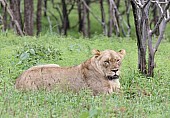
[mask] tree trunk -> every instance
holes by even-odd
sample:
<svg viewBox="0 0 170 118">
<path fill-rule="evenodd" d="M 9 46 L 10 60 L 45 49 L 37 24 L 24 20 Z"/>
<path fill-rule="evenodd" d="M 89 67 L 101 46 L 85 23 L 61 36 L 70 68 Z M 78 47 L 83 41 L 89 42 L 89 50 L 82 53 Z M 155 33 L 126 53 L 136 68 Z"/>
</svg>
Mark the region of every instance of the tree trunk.
<svg viewBox="0 0 170 118">
<path fill-rule="evenodd" d="M 110 1 L 111 0 L 108 0 L 109 8 L 109 16 L 108 29 L 108 37 L 111 37 L 112 35 L 113 27 L 112 29 L 113 23 L 113 6 Z"/>
<path fill-rule="evenodd" d="M 158 21 L 159 17 L 158 18 L 157 5 L 155 3 L 153 6 L 153 12 L 152 10 L 153 16 L 153 20 L 152 19 L 151 24 L 153 21 L 154 26 L 155 26 Z M 158 37 L 159 34 L 159 29 L 157 29 L 155 33 Z"/>
<path fill-rule="evenodd" d="M 130 36 L 131 32 L 130 18 L 130 7 L 131 9 L 130 5 L 130 1 L 129 0 L 125 0 L 126 10 L 126 16 L 127 20 L 128 30 L 127 35 Z"/>
<path fill-rule="evenodd" d="M 101 17 L 103 29 L 103 33 L 106 37 L 107 35 L 107 28 L 105 18 L 105 14 L 103 4 L 103 0 L 98 1 L 100 2 L 100 7 L 101 13 Z"/>
<path fill-rule="evenodd" d="M 46 18 L 47 14 L 47 0 L 44 0 L 44 15 Z"/>
<path fill-rule="evenodd" d="M 5 31 L 7 30 L 7 24 L 8 26 L 7 19 L 7 8 L 3 6 L 3 14 L 2 18 L 3 16 L 2 22 L 3 26 L 2 30 Z"/>
<path fill-rule="evenodd" d="M 82 13 L 82 4 L 80 0 L 77 0 L 77 6 L 78 14 L 79 26 L 78 31 L 81 32 L 82 32 L 83 28 L 83 24 Z"/>
<path fill-rule="evenodd" d="M 38 0 L 37 7 L 37 19 L 36 17 L 37 25 L 37 34 L 38 36 L 41 31 L 41 18 L 42 4 L 42 0 Z"/>
<path fill-rule="evenodd" d="M 155 54 L 158 48 L 159 44 L 160 44 L 162 39 L 163 39 L 163 37 L 166 27 L 166 25 L 168 21 L 168 18 L 167 20 L 163 19 L 159 27 L 160 29 L 160 31 L 157 42 L 154 48 L 153 49 L 152 42 L 152 37 L 153 33 L 149 33 L 148 40 L 148 44 L 149 50 L 148 48 L 149 52 L 148 65 L 148 76 L 149 76 L 153 77 L 154 75 L 154 69 L 155 65 L 154 62 L 155 64 L 154 60 Z M 156 30 L 155 31 L 156 33 Z"/>
<path fill-rule="evenodd" d="M 88 29 L 87 28 L 88 32 L 88 37 L 90 37 L 90 14 L 88 8 L 87 11 L 87 17 Z M 89 6 L 90 5 L 90 1 L 87 1 L 87 5 Z"/>
<path fill-rule="evenodd" d="M 10 7 L 13 13 L 14 19 L 12 20 L 16 20 L 18 23 L 21 30 L 22 28 L 22 22 L 20 10 L 20 0 L 10 0 Z M 17 34 L 21 35 L 19 30 L 17 29 L 19 28 L 16 28 Z M 12 27 L 14 27 L 14 23 L 12 21 Z"/>
<path fill-rule="evenodd" d="M 33 0 L 24 0 L 24 29 L 25 35 L 28 35 L 33 36 L 34 23 L 33 20 Z"/>
<path fill-rule="evenodd" d="M 83 35 L 84 37 L 88 37 L 87 26 L 87 18 L 86 20 L 87 16 L 87 10 L 84 4 L 83 5 Z"/>
<path fill-rule="evenodd" d="M 120 14 L 116 5 L 115 1 L 114 0 L 110 0 L 110 4 L 112 4 L 113 15 L 112 13 L 113 17 L 113 23 L 116 34 L 116 36 L 120 36 L 120 32 L 119 23 L 120 18 L 119 20 Z M 122 29 L 123 31 L 123 26 Z M 117 2 L 119 3 L 119 1 Z M 120 4 L 118 4 L 118 5 L 119 5 Z"/>
<path fill-rule="evenodd" d="M 120 0 L 115 0 L 115 1 L 117 8 L 118 10 L 120 5 Z"/>
<path fill-rule="evenodd" d="M 67 31 L 70 27 L 70 25 L 67 12 L 67 8 L 66 1 L 65 0 L 61 0 L 62 6 L 63 22 L 62 21 L 63 33 L 65 35 L 67 35 Z"/>
<path fill-rule="evenodd" d="M 149 48 L 152 50 L 149 50 L 148 64 L 148 70 L 147 75 L 151 77 L 155 76 L 154 75 L 154 55 L 155 57 L 154 52 L 152 48 Z"/>
<path fill-rule="evenodd" d="M 83 0 L 83 36 L 86 37 L 90 37 L 90 23 L 89 16 L 89 12 L 86 6 L 87 5 L 89 5 L 89 1 L 87 0 Z"/>
<path fill-rule="evenodd" d="M 146 51 L 144 47 L 144 45 L 142 41 L 141 26 L 139 19 L 142 19 L 138 17 L 141 15 L 137 13 L 139 12 L 136 10 L 138 10 L 133 2 L 134 1 L 131 1 L 133 13 L 135 22 L 136 33 L 137 37 L 138 54 L 138 68 L 140 71 L 141 72 L 144 74 L 147 74 L 146 63 Z"/>
</svg>

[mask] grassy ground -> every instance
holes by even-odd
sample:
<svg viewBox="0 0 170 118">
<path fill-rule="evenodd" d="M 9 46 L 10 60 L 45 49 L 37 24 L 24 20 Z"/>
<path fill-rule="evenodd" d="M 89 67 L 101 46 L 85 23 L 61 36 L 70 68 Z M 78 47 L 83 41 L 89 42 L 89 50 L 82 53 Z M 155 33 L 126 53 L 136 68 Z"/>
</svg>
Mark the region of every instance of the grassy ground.
<svg viewBox="0 0 170 118">
<path fill-rule="evenodd" d="M 38 38 L 34 37 L 18 37 L 9 33 L 0 34 L 0 105 L 0 117 L 28 117 L 32 118 L 37 117 L 45 118 L 49 117 L 74 118 L 79 118 L 96 117 L 103 118 L 124 117 L 129 118 L 134 117 L 145 118 L 154 118 L 158 117 L 162 118 L 166 118 L 170 117 L 170 82 L 169 78 L 170 66 L 170 53 L 169 51 L 170 43 L 166 41 L 162 42 L 161 46 L 156 54 L 156 60 L 155 77 L 147 79 L 137 72 L 137 49 L 136 43 L 134 40 L 126 38 L 108 38 L 101 36 L 95 36 L 89 40 L 84 39 L 82 38 L 76 39 L 72 37 L 61 37 L 51 34 L 47 34 Z M 101 50 L 108 49 L 119 50 L 123 48 L 126 50 L 127 54 L 123 62 L 121 78 L 122 92 L 119 94 L 106 95 L 92 96 L 90 91 L 82 91 L 78 94 L 70 92 L 63 93 L 56 91 L 47 92 L 43 91 L 35 92 L 20 92 L 14 89 L 14 83 L 17 76 L 26 69 L 34 65 L 52 63 L 56 63 L 62 66 L 67 66 L 76 65 L 84 61 L 91 56 L 91 49 L 97 49 Z"/>
</svg>

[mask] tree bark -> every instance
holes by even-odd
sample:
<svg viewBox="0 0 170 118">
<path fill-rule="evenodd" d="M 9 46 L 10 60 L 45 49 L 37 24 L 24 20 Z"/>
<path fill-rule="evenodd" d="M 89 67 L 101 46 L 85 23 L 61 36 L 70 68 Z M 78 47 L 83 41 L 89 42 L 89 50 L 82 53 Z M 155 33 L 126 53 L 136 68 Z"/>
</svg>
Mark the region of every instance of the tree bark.
<svg viewBox="0 0 170 118">
<path fill-rule="evenodd" d="M 38 0 L 37 7 L 37 19 L 36 17 L 37 25 L 37 34 L 38 36 L 41 31 L 41 18 L 42 14 L 41 16 L 42 6 L 42 0 Z"/>
<path fill-rule="evenodd" d="M 153 73 L 154 69 L 154 55 L 155 57 L 154 51 L 152 45 L 152 36 L 149 32 L 148 39 L 148 48 L 149 52 L 148 56 L 149 54 L 148 61 L 148 70 L 147 75 L 151 77 L 155 76 L 154 75 L 154 71 Z"/>
<path fill-rule="evenodd" d="M 19 32 L 19 34 L 23 36 L 23 33 L 17 20 L 15 20 L 14 15 L 12 11 L 7 4 L 7 1 L 6 0 L 2 0 L 0 1 L 5 9 L 5 12 L 7 13 L 8 12 L 12 21 L 13 23 L 14 21 L 14 25 L 15 24 L 17 29 Z M 5 22 L 7 23 L 7 18 Z M 8 14 L 6 14 L 6 15 L 7 15 Z M 4 20 L 4 19 L 3 18 L 3 20 Z"/>
<path fill-rule="evenodd" d="M 33 9 L 34 11 L 33 6 L 33 0 L 24 0 L 24 31 L 25 35 L 28 35 L 33 36 L 34 23 L 33 20 Z"/>
<path fill-rule="evenodd" d="M 120 0 L 115 0 L 116 5 L 119 10 L 120 3 Z"/>
<path fill-rule="evenodd" d="M 130 18 L 130 1 L 129 0 L 125 0 L 126 10 L 126 14 L 127 22 L 128 28 L 127 26 L 128 30 L 127 34 L 129 37 L 131 33 L 131 29 Z"/>
<path fill-rule="evenodd" d="M 103 4 L 103 0 L 98 1 L 100 2 L 100 6 L 101 14 L 101 18 L 103 29 L 103 33 L 106 37 L 107 35 L 107 27 L 105 19 L 105 14 Z"/>
<path fill-rule="evenodd" d="M 47 14 L 47 1 L 49 0 L 44 0 L 44 15 L 46 18 Z"/>
<path fill-rule="evenodd" d="M 82 0 L 83 4 L 83 36 L 86 37 L 90 37 L 90 24 L 89 15 L 89 11 L 86 6 L 87 5 L 88 7 L 89 3 L 89 0 Z"/>
<path fill-rule="evenodd" d="M 141 29 L 141 25 L 139 19 L 141 18 L 137 17 L 141 15 L 138 14 L 138 9 L 133 1 L 131 1 L 133 13 L 135 22 L 136 33 L 137 37 L 138 54 L 138 68 L 140 71 L 141 72 L 144 74 L 147 74 L 146 63 L 146 51 L 143 46 L 142 38 Z"/>
<path fill-rule="evenodd" d="M 113 28 L 112 29 L 113 23 L 113 6 L 110 1 L 111 0 L 108 0 L 108 5 L 109 3 L 108 7 L 109 5 L 109 16 L 108 29 L 108 37 L 111 37 L 112 36 Z"/>
<path fill-rule="evenodd" d="M 157 5 L 153 4 L 152 6 L 153 8 L 152 15 L 153 13 L 153 18 L 151 22 L 151 25 L 152 25 L 153 22 L 154 26 L 155 26 L 158 21 L 159 18 L 157 10 Z M 155 33 L 158 37 L 159 34 L 159 29 L 157 29 Z M 150 26 L 150 27 L 151 27 L 151 26 Z"/>
<path fill-rule="evenodd" d="M 82 13 L 82 5 L 81 0 L 77 0 L 77 8 L 78 14 L 79 26 L 78 31 L 81 32 L 82 32 L 83 28 L 83 24 Z"/>
<path fill-rule="evenodd" d="M 7 8 L 5 6 L 7 6 L 7 4 L 4 6 L 3 7 L 3 14 L 2 18 L 3 16 L 2 22 L 3 26 L 2 30 L 5 31 L 7 30 L 7 23 L 8 25 L 7 20 Z"/>
<path fill-rule="evenodd" d="M 120 18 L 120 14 L 116 5 L 115 1 L 114 0 L 110 0 L 110 4 L 112 4 L 113 10 L 112 8 L 113 12 L 113 15 L 112 13 L 113 17 L 113 23 L 116 34 L 116 36 L 120 36 L 120 27 L 119 29 L 120 23 L 119 22 Z M 123 28 L 122 26 L 122 30 L 123 32 Z M 119 1 L 118 2 L 119 4 Z"/>
<path fill-rule="evenodd" d="M 87 9 L 87 19 L 88 23 L 87 21 L 88 25 L 88 30 L 87 28 L 88 32 L 88 37 L 90 37 L 90 27 L 91 29 L 90 24 L 90 16 L 89 9 Z M 90 4 L 90 2 L 88 0 L 87 3 L 88 7 Z"/>
<path fill-rule="evenodd" d="M 14 19 L 15 20 L 18 22 L 20 29 L 22 29 L 22 20 L 20 10 L 20 0 L 10 0 L 10 7 L 13 13 Z M 21 35 L 19 30 L 17 29 L 19 28 L 16 28 L 17 34 Z M 12 23 L 13 28 L 14 27 L 14 23 Z"/>
<path fill-rule="evenodd" d="M 63 31 L 63 35 L 67 35 L 67 31 L 70 27 L 69 18 L 68 19 L 67 8 L 66 1 L 65 0 L 61 0 L 62 6 L 63 22 L 62 23 Z"/>
</svg>

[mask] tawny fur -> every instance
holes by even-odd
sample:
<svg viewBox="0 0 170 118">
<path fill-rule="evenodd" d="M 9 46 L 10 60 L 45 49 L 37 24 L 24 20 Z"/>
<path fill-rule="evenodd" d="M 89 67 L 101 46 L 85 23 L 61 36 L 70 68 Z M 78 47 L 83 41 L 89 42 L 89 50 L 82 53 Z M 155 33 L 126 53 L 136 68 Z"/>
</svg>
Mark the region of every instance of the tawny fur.
<svg viewBox="0 0 170 118">
<path fill-rule="evenodd" d="M 36 66 L 34 66 L 22 73 L 16 80 L 15 86 L 17 89 L 24 90 L 34 90 L 45 89 L 50 90 L 58 86 L 63 89 L 70 89 L 77 92 L 82 89 L 87 88 L 91 89 L 92 90 L 94 94 L 103 93 L 111 93 L 115 91 L 119 91 L 120 87 L 119 79 L 108 80 L 108 76 L 113 76 L 111 75 L 115 74 L 119 75 L 121 62 L 125 54 L 125 50 L 122 50 L 118 52 L 116 52 L 112 50 L 107 50 L 103 51 L 93 50 L 94 56 L 86 61 L 77 66 L 69 67 L 59 67 L 59 66 L 55 64 L 51 64 Z M 117 72 L 113 72 L 114 68 L 115 69 L 119 70 Z"/>
</svg>

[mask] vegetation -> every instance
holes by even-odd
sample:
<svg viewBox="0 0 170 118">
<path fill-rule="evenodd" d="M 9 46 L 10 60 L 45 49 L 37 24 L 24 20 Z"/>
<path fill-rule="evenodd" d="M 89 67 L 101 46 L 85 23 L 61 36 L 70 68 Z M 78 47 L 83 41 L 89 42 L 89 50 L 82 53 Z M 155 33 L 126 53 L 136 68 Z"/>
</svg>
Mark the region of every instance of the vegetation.
<svg viewBox="0 0 170 118">
<path fill-rule="evenodd" d="M 170 97 L 169 89 L 170 89 L 169 75 L 170 69 L 170 54 L 169 50 L 170 44 L 168 41 L 164 40 L 161 44 L 155 58 L 156 62 L 155 74 L 154 78 L 147 78 L 138 73 L 137 67 L 137 51 L 136 42 L 130 38 L 109 38 L 98 35 L 88 40 L 80 38 L 76 39 L 70 36 L 66 37 L 59 36 L 52 34 L 48 34 L 38 37 L 20 37 L 16 36 L 11 33 L 1 33 L 0 36 L 1 43 L 0 44 L 0 117 L 40 117 L 44 118 L 51 117 L 72 117 L 76 118 L 97 117 L 101 118 L 108 117 L 147 117 L 152 118 L 159 117 L 166 118 L 170 117 L 170 105 L 169 101 Z M 55 91 L 21 92 L 14 89 L 14 85 L 16 77 L 31 66 L 35 65 L 51 63 L 55 63 L 61 66 L 70 66 L 79 64 L 91 56 L 91 49 L 97 49 L 101 50 L 108 49 L 119 50 L 123 48 L 128 52 L 123 62 L 121 70 L 121 80 L 122 88 L 121 93 L 117 94 L 107 95 L 92 96 L 90 90 L 85 90 L 78 93 L 73 93 L 70 91 L 63 93 L 59 91 Z"/>
<path fill-rule="evenodd" d="M 60 16 L 57 10 L 57 5 L 60 9 L 61 14 L 65 0 L 60 1 L 38 0 L 39 1 L 26 0 L 22 1 L 18 0 L 1 0 L 0 12 L 0 29 L 4 31 L 0 33 L 0 112 L 0 117 L 29 117 L 33 118 L 35 117 L 46 118 L 51 117 L 72 118 L 105 118 L 124 117 L 128 118 L 135 117 L 140 117 L 154 118 L 158 117 L 163 118 L 170 118 L 170 79 L 170 67 L 170 41 L 169 26 L 168 24 L 162 41 L 158 49 L 154 59 L 155 60 L 154 77 L 146 77 L 137 70 L 138 62 L 138 50 L 135 32 L 135 27 L 130 1 L 128 0 L 123 1 L 115 0 L 118 9 L 115 8 L 112 0 L 112 10 L 108 12 L 110 2 L 100 0 L 100 2 L 87 0 L 91 2 L 89 6 L 92 12 L 87 12 L 90 16 L 90 27 L 83 31 L 80 27 L 81 26 L 78 17 L 78 5 L 85 5 L 82 0 L 82 4 L 77 4 L 78 0 L 70 0 L 66 2 L 67 6 L 66 10 L 75 4 L 75 8 L 68 14 Z M 117 51 L 123 48 L 126 50 L 127 54 L 122 64 L 120 81 L 122 86 L 121 92 L 107 95 L 92 96 L 90 90 L 84 90 L 79 93 L 74 93 L 70 91 L 63 92 L 55 90 L 53 91 L 35 91 L 23 92 L 16 90 L 14 86 L 15 80 L 23 71 L 34 65 L 47 64 L 58 64 L 61 66 L 71 66 L 79 64 L 92 56 L 91 51 L 93 49 L 105 50 L 106 49 L 112 49 Z M 16 34 L 22 35 L 22 33 L 26 33 L 23 35 L 29 35 L 29 33 L 24 30 L 24 28 L 29 29 L 29 28 L 23 27 L 24 21 L 24 8 L 24 1 L 30 2 L 30 1 L 34 2 L 34 20 L 33 19 L 34 30 L 30 28 L 36 36 L 24 36 L 22 37 L 14 35 L 13 30 L 11 34 L 11 29 L 14 29 Z M 122 24 L 121 19 L 130 21 L 129 28 L 129 35 L 127 32 L 128 37 L 120 38 L 124 36 L 121 29 L 119 33 L 114 25 L 109 24 L 110 14 L 111 11 L 117 12 L 119 18 L 113 17 L 113 18 Z M 107 28 L 112 27 L 113 30 L 110 35 L 105 32 L 105 37 L 102 33 L 106 27 L 102 26 L 92 13 L 96 15 L 101 21 L 106 23 Z M 65 18 L 69 14 L 70 28 L 63 26 L 67 22 L 60 21 L 61 18 Z M 12 12 L 16 12 L 14 16 L 17 17 L 19 14 L 15 8 L 22 9 L 18 12 L 21 12 L 22 19 L 12 18 Z M 89 30 L 90 29 L 90 40 L 83 37 L 89 37 L 85 35 L 84 31 Z M 21 27 L 21 31 L 17 29 L 17 23 L 13 21 L 16 19 Z M 105 19 L 102 19 L 101 12 L 105 10 Z M 152 40 L 155 45 L 157 37 L 158 38 L 155 34 Z M 157 13 L 153 18 L 155 21 L 157 16 L 162 16 Z M 148 59 L 148 50 L 146 47 L 146 59 Z M 41 4 L 43 2 L 48 2 L 46 10 L 45 9 L 45 3 Z M 102 2 L 103 4 L 104 10 L 100 10 Z M 150 15 L 151 16 L 155 14 L 154 10 Z M 30 7 L 31 2 L 26 5 L 26 6 Z M 38 10 L 38 6 L 42 6 L 42 8 Z M 161 6 L 157 5 L 157 10 Z M 39 15 L 39 20 L 35 19 Z M 143 31 L 147 31 L 141 28 L 139 29 Z M 123 28 L 120 24 L 119 29 Z M 142 34 L 146 37 L 145 32 Z M 117 38 L 115 35 L 121 36 Z M 9 4 L 6 6 L 6 1 Z M 151 6 L 152 9 L 156 7 Z M 13 10 L 11 13 L 9 9 Z M 45 15 L 45 10 L 47 14 Z M 66 36 L 59 35 L 61 34 Z"/>
</svg>

